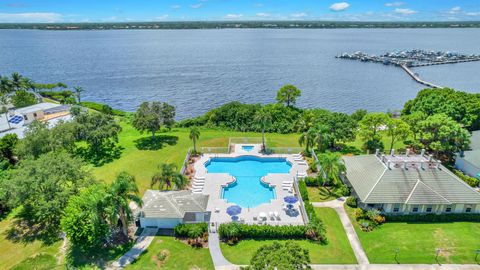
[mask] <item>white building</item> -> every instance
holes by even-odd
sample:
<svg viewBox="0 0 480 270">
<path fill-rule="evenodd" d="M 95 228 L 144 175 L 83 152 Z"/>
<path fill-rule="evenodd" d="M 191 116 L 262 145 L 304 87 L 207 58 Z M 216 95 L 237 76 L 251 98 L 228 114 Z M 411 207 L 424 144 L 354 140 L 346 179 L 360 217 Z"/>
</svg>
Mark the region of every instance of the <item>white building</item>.
<svg viewBox="0 0 480 270">
<path fill-rule="evenodd" d="M 461 171 L 465 174 L 471 177 L 475 177 L 480 179 L 480 131 L 476 131 L 472 133 L 471 140 L 471 144 L 470 146 L 472 150 L 470 151 L 465 151 L 458 154 L 456 158 L 455 165 L 456 168 Z"/>
<path fill-rule="evenodd" d="M 147 190 L 143 197 L 143 207 L 141 208 L 139 217 L 140 221 L 140 225 L 142 228 L 149 227 L 168 228 L 170 229 L 181 223 L 191 223 L 208 222 L 210 219 L 210 212 L 206 210 L 209 196 L 200 194 L 195 194 L 190 191 L 169 191 Z"/>
</svg>

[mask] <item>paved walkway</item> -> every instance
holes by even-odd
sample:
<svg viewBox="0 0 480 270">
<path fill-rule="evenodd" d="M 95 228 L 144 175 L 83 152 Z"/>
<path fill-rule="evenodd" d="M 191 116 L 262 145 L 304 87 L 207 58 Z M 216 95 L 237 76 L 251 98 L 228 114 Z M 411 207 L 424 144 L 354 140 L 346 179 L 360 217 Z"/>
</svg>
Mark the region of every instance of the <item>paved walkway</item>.
<svg viewBox="0 0 480 270">
<path fill-rule="evenodd" d="M 226 260 L 221 251 L 220 244 L 219 236 L 217 232 L 209 232 L 208 239 L 208 245 L 211 257 L 216 270 L 220 270 L 239 269 L 239 267 L 231 263 L 227 260 Z"/>
<path fill-rule="evenodd" d="M 365 252 L 351 222 L 351 221 L 346 212 L 343 206 L 345 202 L 346 197 L 342 197 L 335 200 L 324 202 L 312 202 L 314 207 L 327 207 L 332 208 L 336 211 L 340 218 L 342 224 L 344 228 L 356 258 L 359 265 L 364 265 L 369 264 L 369 262 Z"/>
<path fill-rule="evenodd" d="M 135 244 L 130 250 L 117 260 L 112 263 L 111 266 L 105 269 L 111 270 L 122 269 L 132 262 L 137 258 L 146 250 L 153 240 L 158 231 L 158 228 L 145 228 L 142 233 L 137 239 Z"/>
</svg>

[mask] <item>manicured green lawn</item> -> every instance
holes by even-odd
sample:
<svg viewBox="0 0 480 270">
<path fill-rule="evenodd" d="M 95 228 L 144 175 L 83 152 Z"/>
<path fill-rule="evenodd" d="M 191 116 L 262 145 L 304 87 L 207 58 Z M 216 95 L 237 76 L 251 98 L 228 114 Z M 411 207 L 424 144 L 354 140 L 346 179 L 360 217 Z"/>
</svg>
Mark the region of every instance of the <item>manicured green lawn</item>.
<svg viewBox="0 0 480 270">
<path fill-rule="evenodd" d="M 108 182 L 113 181 L 118 173 L 124 170 L 135 176 L 140 190 L 141 194 L 150 187 L 150 181 L 152 176 L 156 171 L 159 164 L 164 163 L 175 163 L 180 168 L 185 158 L 188 148 L 192 147 L 192 143 L 188 136 L 189 129 L 177 128 L 173 129 L 169 132 L 156 134 L 164 142 L 159 150 L 141 150 L 136 146 L 142 139 L 149 138 L 150 134 L 141 134 L 125 121 L 121 121 L 122 131 L 119 136 L 119 145 L 124 148 L 119 159 L 117 159 L 100 167 L 93 167 L 93 173 L 96 178 Z M 199 142 L 198 143 L 199 147 L 227 147 L 228 143 L 229 137 L 261 137 L 260 133 L 247 133 L 228 131 L 202 129 Z M 298 146 L 298 134 L 267 134 L 268 145 L 272 147 L 291 146 Z"/>
<path fill-rule="evenodd" d="M 186 244 L 172 237 L 164 236 L 155 237 L 155 238 L 145 253 L 142 254 L 134 263 L 124 269 L 130 270 L 137 269 L 165 269 L 180 270 L 201 269 L 203 270 L 214 269 L 209 250 L 205 248 L 193 248 Z M 162 251 L 164 255 L 166 255 L 163 261 L 158 258 L 161 257 Z"/>
<path fill-rule="evenodd" d="M 326 187 L 307 187 L 308 195 L 310 201 L 313 202 L 319 202 L 330 201 L 335 199 L 338 197 L 334 194 L 331 194 Z"/>
<path fill-rule="evenodd" d="M 15 211 L 0 222 L 0 269 L 9 269 L 15 266 L 16 269 L 34 269 L 35 264 L 43 267 L 38 269 L 52 269 L 56 266 L 59 249 L 61 242 L 57 242 L 51 245 L 43 245 L 41 241 L 25 242 L 18 242 L 14 239 L 8 239 L 9 230 L 13 225 Z M 57 269 L 63 269 L 62 268 L 55 268 Z"/>
<path fill-rule="evenodd" d="M 334 210 L 329 208 L 315 208 L 318 214 L 326 226 L 328 243 L 325 245 L 318 244 L 307 240 L 292 240 L 299 244 L 300 246 L 309 250 L 310 258 L 312 264 L 355 264 L 356 260 L 338 216 Z M 234 246 L 230 246 L 221 242 L 221 248 L 224 255 L 229 261 L 235 264 L 245 265 L 249 263 L 252 256 L 260 246 L 274 242 L 276 240 L 243 240 Z M 278 240 L 278 242 L 284 242 L 288 240 Z"/>
<path fill-rule="evenodd" d="M 475 263 L 475 250 L 480 249 L 480 223 L 470 222 L 430 223 L 403 223 L 405 222 L 391 223 L 387 222 L 371 232 L 362 232 L 352 217 L 353 209 L 346 206 L 347 211 L 353 221 L 356 232 L 369 259 L 370 263 L 397 263 L 394 259 L 394 250 L 399 248 L 398 262 L 404 264 L 420 263 L 429 264 L 435 264 L 435 252 L 436 248 L 440 248 L 439 262 L 443 264 L 470 264 Z"/>
</svg>

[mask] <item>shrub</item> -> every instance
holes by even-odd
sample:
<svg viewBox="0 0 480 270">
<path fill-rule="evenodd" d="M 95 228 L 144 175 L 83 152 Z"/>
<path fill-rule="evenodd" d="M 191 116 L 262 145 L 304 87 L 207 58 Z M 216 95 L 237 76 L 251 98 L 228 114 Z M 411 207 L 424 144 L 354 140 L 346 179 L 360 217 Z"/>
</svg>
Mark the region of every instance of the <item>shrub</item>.
<svg viewBox="0 0 480 270">
<path fill-rule="evenodd" d="M 281 225 L 277 226 L 269 225 L 250 225 L 235 223 L 225 223 L 220 225 L 218 231 L 221 238 L 225 241 L 230 244 L 236 243 L 239 239 L 304 239 L 308 238 L 317 241 L 325 241 L 325 230 L 322 223 L 318 220 L 314 222 L 311 222 L 307 225 L 300 225 L 296 226 L 292 225 Z"/>
<path fill-rule="evenodd" d="M 453 213 L 448 214 L 428 214 L 422 215 L 418 214 L 414 215 L 386 215 L 386 221 L 389 222 L 446 222 L 463 221 L 467 221 L 480 222 L 480 214 L 468 213 L 458 213 L 460 214 Z"/>
<path fill-rule="evenodd" d="M 308 190 L 307 191 L 307 186 L 305 181 L 299 181 L 298 183 L 300 194 L 302 198 L 303 201 L 309 201 Z"/>
<path fill-rule="evenodd" d="M 309 162 L 309 170 L 312 172 L 318 172 L 317 164 L 316 163 L 314 159 L 311 159 Z"/>
<path fill-rule="evenodd" d="M 319 184 L 316 178 L 312 177 L 305 177 L 304 179 L 306 186 L 311 187 L 315 187 L 319 186 Z"/>
<path fill-rule="evenodd" d="M 350 189 L 345 185 L 343 184 L 340 186 L 335 190 L 335 194 L 339 197 L 345 196 L 349 196 L 351 192 L 350 193 Z"/>
<path fill-rule="evenodd" d="M 208 224 L 206 223 L 195 223 L 193 224 L 178 224 L 178 225 L 174 227 L 174 233 L 176 237 L 189 237 L 193 234 L 191 233 L 197 229 L 195 228 L 200 228 L 204 235 L 208 230 Z"/>
<path fill-rule="evenodd" d="M 351 207 L 352 208 L 356 208 L 357 206 L 357 199 L 353 196 L 351 196 L 347 198 L 346 202 L 347 206 Z"/>
<path fill-rule="evenodd" d="M 385 222 L 385 217 L 381 215 L 377 215 L 374 219 L 373 221 L 377 224 L 379 225 Z"/>
<path fill-rule="evenodd" d="M 455 174 L 456 175 L 470 186 L 472 187 L 476 187 L 479 186 L 480 182 L 480 180 L 476 178 L 472 177 L 466 175 L 462 172 L 458 170 L 453 170 Z"/>
<path fill-rule="evenodd" d="M 380 212 L 378 210 L 374 209 L 371 209 L 366 212 L 366 217 L 369 217 L 367 218 L 373 221 L 379 214 L 380 216 Z"/>
<path fill-rule="evenodd" d="M 364 210 L 360 208 L 356 208 L 354 211 L 354 216 L 357 221 L 361 219 L 365 218 L 366 214 L 365 216 L 365 212 Z"/>
</svg>

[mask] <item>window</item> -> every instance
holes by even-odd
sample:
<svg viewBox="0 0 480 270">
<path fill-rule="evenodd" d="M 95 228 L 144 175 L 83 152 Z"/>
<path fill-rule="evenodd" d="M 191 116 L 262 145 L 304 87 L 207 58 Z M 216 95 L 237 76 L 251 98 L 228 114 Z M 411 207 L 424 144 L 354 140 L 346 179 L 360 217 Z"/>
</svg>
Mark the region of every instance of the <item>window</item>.
<svg viewBox="0 0 480 270">
<path fill-rule="evenodd" d="M 412 210 L 412 212 L 416 213 L 416 211 L 417 213 L 419 209 L 418 206 L 414 206 Z"/>
<path fill-rule="evenodd" d="M 450 213 L 452 209 L 451 207 L 446 207 L 445 211 L 446 213 Z"/>
<path fill-rule="evenodd" d="M 431 213 L 432 211 L 432 207 L 430 206 L 429 205 L 426 209 L 427 214 L 428 213 Z"/>
<path fill-rule="evenodd" d="M 375 204 L 368 204 L 367 206 L 370 208 L 374 208 Z"/>
<path fill-rule="evenodd" d="M 466 213 L 471 213 L 472 208 L 471 207 L 467 207 L 465 210 Z"/>
<path fill-rule="evenodd" d="M 394 207 L 393 210 L 393 212 L 399 212 L 399 207 Z"/>
</svg>

